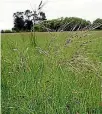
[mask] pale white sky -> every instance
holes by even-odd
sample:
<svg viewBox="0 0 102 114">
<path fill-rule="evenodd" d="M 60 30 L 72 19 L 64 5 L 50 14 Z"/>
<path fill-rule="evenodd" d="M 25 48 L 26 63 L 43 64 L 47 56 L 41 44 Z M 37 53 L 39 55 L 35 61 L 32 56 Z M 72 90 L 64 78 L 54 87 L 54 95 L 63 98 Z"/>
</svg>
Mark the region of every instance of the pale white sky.
<svg viewBox="0 0 102 114">
<path fill-rule="evenodd" d="M 71 17 L 73 16 L 82 18 L 92 21 L 96 19 L 97 18 L 102 18 L 102 0 L 43 0 L 43 2 L 45 2 L 47 1 L 46 5 L 44 6 L 43 10 L 46 14 L 47 19 L 50 19 L 62 17 Z M 13 26 L 13 13 L 17 12 L 18 11 L 26 11 L 24 10 L 29 9 L 31 10 L 38 6 L 41 0 L 0 0 L 0 30 L 3 29 L 11 29 Z"/>
</svg>

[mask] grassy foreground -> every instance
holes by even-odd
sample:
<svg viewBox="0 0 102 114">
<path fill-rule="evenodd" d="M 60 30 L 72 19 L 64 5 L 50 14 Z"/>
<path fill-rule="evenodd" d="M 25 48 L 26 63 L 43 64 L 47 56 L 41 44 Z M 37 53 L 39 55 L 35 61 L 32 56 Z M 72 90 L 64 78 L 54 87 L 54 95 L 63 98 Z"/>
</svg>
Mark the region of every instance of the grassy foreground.
<svg viewBox="0 0 102 114">
<path fill-rule="evenodd" d="M 54 33 L 48 34 L 50 33 L 36 33 L 36 47 L 33 46 L 33 41 L 30 33 L 10 34 L 2 34 L 1 45 L 2 56 L 1 54 L 2 62 L 2 66 L 1 64 L 2 69 L 1 73 L 2 73 L 1 85 L 2 89 L 2 114 L 102 114 L 102 92 L 101 94 L 102 88 L 102 31 L 93 31 L 91 32 L 74 32 Z"/>
</svg>

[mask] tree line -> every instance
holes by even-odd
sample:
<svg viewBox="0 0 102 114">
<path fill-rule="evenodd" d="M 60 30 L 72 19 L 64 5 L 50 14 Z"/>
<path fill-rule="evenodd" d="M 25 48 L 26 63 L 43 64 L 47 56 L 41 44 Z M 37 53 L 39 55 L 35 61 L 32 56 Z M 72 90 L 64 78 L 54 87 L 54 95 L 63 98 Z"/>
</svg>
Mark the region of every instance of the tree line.
<svg viewBox="0 0 102 114">
<path fill-rule="evenodd" d="M 90 30 L 88 29 L 93 30 L 102 30 L 102 19 L 98 18 L 92 23 L 91 22 L 81 18 L 75 17 L 67 17 L 63 18 L 64 17 L 56 19 L 49 20 L 45 20 L 37 24 L 36 23 L 34 27 L 35 31 L 42 32 L 53 31 L 51 32 L 66 31 L 70 31 L 85 30 Z"/>
<path fill-rule="evenodd" d="M 92 23 L 91 22 L 81 18 L 75 17 L 67 17 L 63 18 L 63 17 L 57 19 L 47 20 L 45 13 L 41 11 L 41 12 L 27 10 L 23 12 L 17 12 L 13 14 L 14 22 L 14 28 L 13 26 L 12 31 L 8 30 L 2 31 L 4 30 L 0 31 L 3 33 L 4 32 L 9 32 L 7 33 L 14 32 L 31 32 L 29 31 L 34 30 L 38 32 L 57 31 L 68 31 L 85 30 L 90 28 L 94 28 L 96 30 L 102 30 L 102 19 L 98 18 Z"/>
</svg>

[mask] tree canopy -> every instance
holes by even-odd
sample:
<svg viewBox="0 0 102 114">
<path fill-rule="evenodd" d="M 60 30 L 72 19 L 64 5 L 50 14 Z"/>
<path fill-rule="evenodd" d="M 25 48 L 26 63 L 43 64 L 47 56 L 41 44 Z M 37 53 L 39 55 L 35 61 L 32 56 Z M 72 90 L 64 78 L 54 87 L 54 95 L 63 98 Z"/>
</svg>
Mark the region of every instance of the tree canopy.
<svg viewBox="0 0 102 114">
<path fill-rule="evenodd" d="M 54 31 L 72 31 L 81 30 L 87 28 L 89 27 L 87 26 L 91 25 L 91 22 L 89 21 L 87 21 L 83 19 L 75 17 L 70 17 L 68 18 L 67 16 L 66 18 L 62 18 L 49 20 L 46 20 L 40 23 L 39 23 L 36 25 L 35 26 L 36 31 L 41 30 L 39 31 L 43 31 L 44 30 L 45 32 L 45 28 L 47 32 L 47 30 Z"/>
<path fill-rule="evenodd" d="M 98 27 L 95 29 L 99 30 L 102 30 L 102 19 L 98 18 L 94 21 L 93 22 L 93 26 L 94 26 Z"/>
<path fill-rule="evenodd" d="M 75 17 L 67 17 L 63 18 L 63 17 L 57 19 L 47 20 L 46 17 L 45 13 L 41 11 L 38 14 L 37 11 L 30 11 L 28 8 L 26 11 L 22 12 L 17 12 L 13 14 L 14 20 L 14 26 L 12 30 L 17 31 L 15 32 L 24 31 L 31 31 L 31 30 L 33 27 L 34 24 L 34 30 L 39 32 L 52 31 L 71 31 L 82 30 L 89 29 L 90 26 L 98 30 L 102 30 L 102 19 L 98 18 L 91 24 L 91 22 L 87 20 L 81 18 Z"/>
<path fill-rule="evenodd" d="M 12 30 L 19 32 L 20 31 L 30 31 L 33 26 L 35 20 L 35 22 L 36 22 L 44 20 L 46 20 L 46 17 L 44 12 L 40 12 L 39 15 L 38 15 L 36 11 L 33 12 L 27 9 L 26 11 L 22 12 L 17 12 L 13 14 L 14 20 L 14 26 Z"/>
</svg>

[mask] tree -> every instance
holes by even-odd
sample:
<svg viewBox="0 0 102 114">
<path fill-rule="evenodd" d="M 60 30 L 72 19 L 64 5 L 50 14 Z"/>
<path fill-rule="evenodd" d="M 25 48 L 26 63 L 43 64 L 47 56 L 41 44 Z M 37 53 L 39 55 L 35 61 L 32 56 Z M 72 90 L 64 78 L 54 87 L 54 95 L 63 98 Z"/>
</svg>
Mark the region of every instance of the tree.
<svg viewBox="0 0 102 114">
<path fill-rule="evenodd" d="M 24 19 L 23 12 L 16 12 L 16 14 L 15 12 L 13 16 L 14 18 L 14 30 L 19 31 L 25 30 L 24 29 L 24 23 L 25 25 Z"/>
<path fill-rule="evenodd" d="M 38 24 L 40 24 L 39 27 L 41 25 L 50 30 L 51 31 L 73 31 L 80 30 L 84 30 L 88 29 L 88 28 L 91 24 L 91 22 L 80 18 L 74 17 L 68 17 L 70 18 L 67 17 L 65 18 L 61 18 L 49 20 L 46 20 L 41 23 Z M 36 29 L 38 26 L 35 28 Z M 40 28 L 39 30 L 41 30 Z"/>
<path fill-rule="evenodd" d="M 26 31 L 30 31 L 33 25 L 33 23 L 31 19 L 32 13 L 32 11 L 28 10 L 27 9 L 24 13 L 25 19 L 25 25 L 24 23 L 25 29 Z"/>
<path fill-rule="evenodd" d="M 95 28 L 98 30 L 102 30 L 102 19 L 98 18 L 94 21 L 93 22 L 94 29 Z"/>
<path fill-rule="evenodd" d="M 12 31 L 10 30 L 1 30 L 1 33 L 12 33 Z"/>
<path fill-rule="evenodd" d="M 46 17 L 44 12 L 40 12 L 40 19 L 42 20 L 46 20 Z"/>
<path fill-rule="evenodd" d="M 37 15 L 37 11 L 33 11 L 33 12 L 27 9 L 25 12 L 18 12 L 14 13 L 13 18 L 14 16 L 14 26 L 13 30 L 16 31 L 30 31 L 33 25 L 37 24 L 45 20 L 46 20 L 46 16 L 44 12 L 39 12 Z"/>
<path fill-rule="evenodd" d="M 30 20 L 31 14 L 32 16 L 32 11 L 28 10 L 27 9 L 24 13 L 26 19 L 29 20 Z"/>
<path fill-rule="evenodd" d="M 24 26 L 26 31 L 30 31 L 33 25 L 33 22 L 30 20 L 25 20 L 25 25 Z"/>
<path fill-rule="evenodd" d="M 1 30 L 1 33 L 4 33 L 4 30 Z"/>
</svg>

